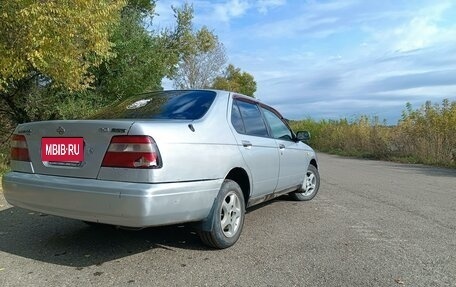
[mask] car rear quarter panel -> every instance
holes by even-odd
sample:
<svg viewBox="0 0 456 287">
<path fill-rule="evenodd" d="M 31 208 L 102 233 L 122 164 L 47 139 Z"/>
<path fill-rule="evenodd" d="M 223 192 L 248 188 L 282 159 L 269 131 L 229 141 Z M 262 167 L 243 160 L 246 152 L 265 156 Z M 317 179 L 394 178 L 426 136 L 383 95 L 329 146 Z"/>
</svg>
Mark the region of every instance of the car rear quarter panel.
<svg viewBox="0 0 456 287">
<path fill-rule="evenodd" d="M 128 134 L 135 135 L 150 135 L 155 141 L 161 154 L 162 167 L 158 169 L 136 170 L 113 168 L 101 168 L 98 178 L 106 180 L 122 180 L 138 182 L 167 182 L 218 179 L 224 178 L 233 167 L 242 167 L 244 164 L 234 137 L 231 131 L 226 118 L 229 94 L 222 93 L 217 96 L 207 113 L 203 118 L 193 121 L 178 120 L 174 121 L 159 121 L 149 120 L 135 121 Z M 188 126 L 192 124 L 194 131 Z"/>
</svg>

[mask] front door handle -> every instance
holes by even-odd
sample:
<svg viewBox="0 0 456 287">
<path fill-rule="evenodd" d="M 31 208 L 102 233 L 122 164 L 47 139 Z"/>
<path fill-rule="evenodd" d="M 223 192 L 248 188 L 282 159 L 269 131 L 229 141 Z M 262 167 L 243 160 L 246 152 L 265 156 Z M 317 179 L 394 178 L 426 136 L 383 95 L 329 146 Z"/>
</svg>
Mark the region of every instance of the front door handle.
<svg viewBox="0 0 456 287">
<path fill-rule="evenodd" d="M 252 143 L 249 141 L 247 141 L 243 140 L 242 143 L 243 146 L 247 148 L 252 147 Z"/>
<path fill-rule="evenodd" d="M 279 149 L 283 150 L 284 148 L 285 150 L 285 145 L 283 144 L 279 144 Z"/>
</svg>

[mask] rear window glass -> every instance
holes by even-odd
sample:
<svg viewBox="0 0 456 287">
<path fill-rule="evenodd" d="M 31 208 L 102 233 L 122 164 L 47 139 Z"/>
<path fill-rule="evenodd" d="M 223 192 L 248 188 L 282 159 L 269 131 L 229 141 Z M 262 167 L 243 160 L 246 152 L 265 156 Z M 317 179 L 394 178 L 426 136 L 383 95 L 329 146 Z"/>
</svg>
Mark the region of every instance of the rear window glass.
<svg viewBox="0 0 456 287">
<path fill-rule="evenodd" d="M 212 91 L 160 91 L 138 95 L 127 99 L 117 104 L 110 106 L 90 118 L 94 119 L 178 119 L 193 120 L 201 118 L 208 110 L 214 100 L 216 93 Z"/>
</svg>

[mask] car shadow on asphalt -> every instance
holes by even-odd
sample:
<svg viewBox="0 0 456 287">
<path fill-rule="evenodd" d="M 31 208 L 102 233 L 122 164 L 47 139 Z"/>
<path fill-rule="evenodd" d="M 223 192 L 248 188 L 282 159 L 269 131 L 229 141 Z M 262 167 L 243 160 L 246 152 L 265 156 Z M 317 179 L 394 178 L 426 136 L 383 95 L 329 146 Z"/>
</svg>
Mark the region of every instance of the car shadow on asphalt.
<svg viewBox="0 0 456 287">
<path fill-rule="evenodd" d="M 286 195 L 282 195 L 271 200 L 270 200 L 260 203 L 248 208 L 246 211 L 246 214 L 248 214 L 256 211 L 257 210 L 269 205 L 273 204 L 276 202 L 284 201 L 297 202 L 294 200 L 289 196 L 285 194 Z"/>
<path fill-rule="evenodd" d="M 178 249 L 211 250 L 202 244 L 199 238 L 191 226 L 182 225 L 148 228 L 137 231 L 119 229 L 111 226 L 91 226 L 81 221 L 62 218 L 29 211 L 14 207 L 0 211 L 0 251 L 35 260 L 61 265 L 80 267 L 98 265 L 135 254 L 155 249 L 161 249 L 170 252 L 174 252 Z"/>
<path fill-rule="evenodd" d="M 15 207 L 11 207 L 0 211 L 0 251 L 30 259 L 60 265 L 78 267 L 84 267 L 98 265 L 132 255 L 158 249 L 168 252 L 175 252 L 179 249 L 183 249 L 207 251 L 215 251 L 202 243 L 191 224 L 147 228 L 140 230 L 127 230 L 105 225 L 89 225 L 81 221 L 52 216 Z M 260 204 L 247 209 L 247 215 L 259 209 L 278 201 L 291 200 L 286 195 Z"/>
</svg>

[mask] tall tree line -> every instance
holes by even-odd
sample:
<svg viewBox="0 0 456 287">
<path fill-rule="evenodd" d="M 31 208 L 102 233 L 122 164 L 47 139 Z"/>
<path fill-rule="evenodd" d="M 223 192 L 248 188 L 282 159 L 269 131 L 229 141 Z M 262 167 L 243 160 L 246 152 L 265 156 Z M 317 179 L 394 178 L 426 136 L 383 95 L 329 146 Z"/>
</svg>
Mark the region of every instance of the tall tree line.
<svg viewBox="0 0 456 287">
<path fill-rule="evenodd" d="M 155 13 L 155 1 L 143 0 L 55 0 L 46 1 L 6 0 L 0 2 L 0 83 L 0 122 L 3 132 L 18 123 L 37 120 L 69 118 L 84 118 L 100 108 L 130 95 L 162 88 L 161 83 L 165 77 L 173 80 L 177 88 L 229 88 L 236 89 L 236 85 L 217 85 L 232 66 L 228 66 L 223 45 L 213 31 L 206 27 L 195 30 L 193 26 L 193 7 L 188 4 L 173 8 L 175 19 L 175 26 L 157 30 L 153 24 Z M 256 89 L 256 85 L 248 92 L 251 97 Z M 255 83 L 252 76 L 250 86 Z"/>
</svg>

